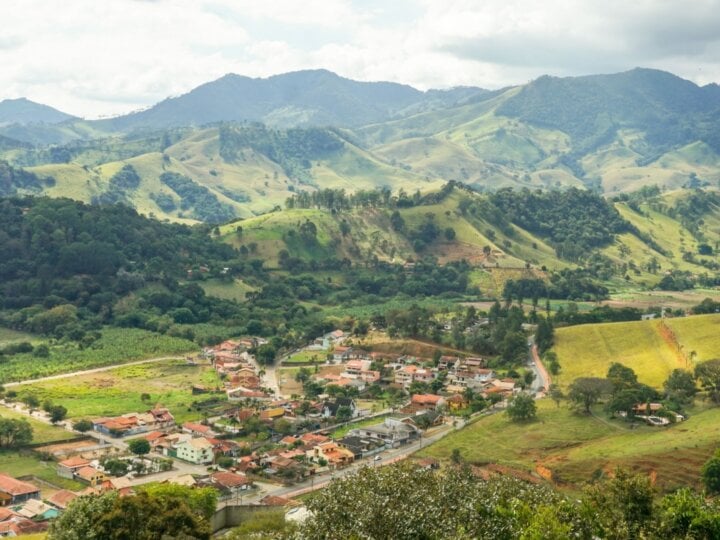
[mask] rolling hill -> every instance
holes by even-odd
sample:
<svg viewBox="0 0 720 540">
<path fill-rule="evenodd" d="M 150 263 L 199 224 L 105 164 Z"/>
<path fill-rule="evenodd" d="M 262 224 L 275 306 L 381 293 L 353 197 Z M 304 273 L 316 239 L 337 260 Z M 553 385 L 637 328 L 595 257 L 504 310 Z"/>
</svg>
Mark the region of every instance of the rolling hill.
<svg viewBox="0 0 720 540">
<path fill-rule="evenodd" d="M 378 187 L 427 192 L 448 181 L 462 182 L 479 191 L 493 191 L 507 187 L 536 189 L 584 187 L 613 196 L 652 186 L 670 190 L 717 186 L 720 182 L 720 144 L 715 127 L 720 116 L 720 90 L 715 84 L 701 87 L 662 71 L 636 69 L 625 73 L 572 78 L 543 77 L 526 85 L 489 92 L 474 87 L 422 92 L 401 84 L 353 82 L 324 70 L 304 71 L 257 80 L 232 74 L 138 113 L 99 121 L 66 120 L 53 124 L 13 124 L 0 127 L 0 159 L 57 181 L 43 193 L 92 201 L 107 191 L 111 177 L 125 165 L 131 165 L 140 177 L 140 185 L 121 198 L 147 214 L 176 220 L 222 222 L 233 216 L 250 217 L 279 206 L 292 193 L 328 188 L 367 189 Z M 225 210 L 197 211 L 197 202 L 187 202 L 158 178 L 165 172 L 182 175 L 198 186 L 194 199 L 217 200 L 211 206 Z"/>
</svg>

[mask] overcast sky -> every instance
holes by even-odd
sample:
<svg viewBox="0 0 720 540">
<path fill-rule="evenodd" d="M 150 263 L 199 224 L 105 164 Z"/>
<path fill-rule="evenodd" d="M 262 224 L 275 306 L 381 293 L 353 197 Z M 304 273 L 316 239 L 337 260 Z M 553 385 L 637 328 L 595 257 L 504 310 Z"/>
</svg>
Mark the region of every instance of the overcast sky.
<svg viewBox="0 0 720 540">
<path fill-rule="evenodd" d="M 543 74 L 568 75 L 617 72 L 639 66 L 665 69 L 701 84 L 720 81 L 720 0 L 475 0 L 0 0 L 0 99 L 26 97 L 86 118 L 120 114 L 148 106 L 168 96 L 183 94 L 198 85 L 231 72 L 252 76 L 264 76 L 306 68 L 327 68 L 349 78 L 361 80 L 387 80 L 406 83 L 422 89 L 469 85 L 491 88 L 524 83 Z"/>
</svg>

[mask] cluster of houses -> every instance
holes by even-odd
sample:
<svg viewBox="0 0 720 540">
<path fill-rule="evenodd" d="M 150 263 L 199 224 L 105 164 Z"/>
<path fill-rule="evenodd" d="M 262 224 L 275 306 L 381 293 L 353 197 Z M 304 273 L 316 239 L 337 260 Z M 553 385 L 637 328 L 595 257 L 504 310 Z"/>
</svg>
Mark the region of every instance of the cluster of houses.
<svg viewBox="0 0 720 540">
<path fill-rule="evenodd" d="M 252 337 L 236 340 L 227 340 L 215 347 L 203 349 L 203 356 L 210 360 L 216 371 L 224 381 L 224 388 L 229 400 L 234 401 L 245 399 L 251 399 L 268 400 L 273 398 L 272 394 L 265 391 L 262 386 L 262 379 L 256 367 L 255 359 L 249 351 L 254 348 L 267 343 L 265 339 L 257 337 Z M 202 393 L 209 390 L 197 385 L 193 390 L 197 393 Z"/>
</svg>

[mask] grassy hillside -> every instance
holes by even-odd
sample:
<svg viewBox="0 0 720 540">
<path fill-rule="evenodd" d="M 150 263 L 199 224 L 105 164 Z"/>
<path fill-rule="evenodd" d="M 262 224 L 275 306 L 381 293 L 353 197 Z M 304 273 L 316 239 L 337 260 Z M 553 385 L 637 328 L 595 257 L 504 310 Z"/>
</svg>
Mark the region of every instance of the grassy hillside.
<svg viewBox="0 0 720 540">
<path fill-rule="evenodd" d="M 585 376 L 604 377 L 611 363 L 618 362 L 633 368 L 641 382 L 659 388 L 673 369 L 692 367 L 692 363 L 717 358 L 720 351 L 720 315 L 707 315 L 675 319 L 584 325 L 556 329 L 554 350 L 558 355 L 562 371 L 555 381 L 566 388 L 576 378 Z M 691 358 L 691 351 L 697 354 Z"/>
<path fill-rule="evenodd" d="M 503 412 L 486 417 L 422 450 L 419 456 L 429 456 L 448 461 L 454 448 L 459 449 L 464 459 L 478 465 L 494 463 L 550 479 L 562 486 L 574 488 L 603 474 L 609 474 L 619 465 L 652 475 L 659 489 L 666 491 L 689 485 L 699 487 L 700 468 L 713 452 L 720 434 L 720 409 L 699 410 L 684 423 L 663 430 L 641 425 L 633 429 L 620 421 L 609 421 L 598 416 L 587 416 L 574 413 L 564 405 L 557 407 L 549 400 L 540 400 L 538 404 L 538 420 L 528 424 L 512 423 Z"/>
<path fill-rule="evenodd" d="M 266 212 L 283 203 L 296 190 L 313 190 L 316 186 L 354 190 L 390 186 L 394 190 L 403 188 L 409 191 L 438 189 L 444 182 L 437 176 L 421 175 L 391 164 L 348 141 L 341 141 L 343 150 L 306 163 L 307 171 L 290 169 L 273 154 L 265 153 L 252 146 L 235 148 L 231 159 L 222 156 L 219 128 L 183 130 L 177 141 L 162 150 L 157 135 L 148 136 L 143 144 L 117 139 L 106 139 L 72 154 L 70 163 L 48 163 L 26 167 L 40 176 L 55 178 L 55 184 L 44 191 L 51 196 L 71 198 L 88 202 L 108 191 L 112 176 L 125 165 L 132 165 L 141 179 L 140 185 L 127 195 L 129 203 L 145 214 L 176 221 L 198 221 L 198 216 L 182 206 L 182 198 L 159 179 L 163 173 L 175 173 L 186 177 L 207 190 L 220 204 L 229 206 L 237 217 L 247 217 Z M 37 160 L 39 156 L 19 158 L 14 154 L 17 161 Z M 158 204 L 158 195 L 170 201 L 169 205 Z"/>
<path fill-rule="evenodd" d="M 562 371 L 556 380 L 561 386 L 568 386 L 577 377 L 604 377 L 611 363 L 618 362 L 628 366 L 635 370 L 640 381 L 651 386 L 660 387 L 672 369 L 685 366 L 676 353 L 662 336 L 659 326 L 661 321 L 642 321 L 638 322 L 584 325 L 557 329 L 554 349 L 558 355 Z"/>
</svg>

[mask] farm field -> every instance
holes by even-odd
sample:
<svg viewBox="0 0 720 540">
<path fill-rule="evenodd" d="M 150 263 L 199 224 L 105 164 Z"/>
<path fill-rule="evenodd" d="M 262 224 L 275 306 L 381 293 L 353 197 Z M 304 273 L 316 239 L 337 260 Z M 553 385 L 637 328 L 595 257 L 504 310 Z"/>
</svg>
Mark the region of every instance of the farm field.
<svg viewBox="0 0 720 540">
<path fill-rule="evenodd" d="M 479 465 L 495 463 L 524 471 L 541 471 L 559 485 L 573 488 L 600 475 L 611 473 L 619 465 L 655 475 L 657 486 L 664 491 L 683 485 L 699 486 L 700 468 L 717 447 L 720 436 L 720 408 L 699 411 L 683 423 L 666 428 L 653 428 L 642 425 L 632 429 L 622 422 L 606 420 L 599 409 L 594 416 L 586 416 L 575 413 L 564 405 L 558 407 L 548 399 L 538 401 L 538 420 L 528 424 L 512 423 L 503 412 L 488 416 L 422 450 L 418 456 L 447 460 L 456 447 L 466 461 Z"/>
<path fill-rule="evenodd" d="M 79 349 L 75 345 L 51 347 L 49 358 L 39 358 L 30 353 L 18 354 L 10 357 L 0 365 L 0 380 L 4 382 L 24 380 L 104 366 L 168 355 L 177 355 L 198 349 L 195 344 L 187 340 L 158 334 L 134 328 L 104 328 L 100 339 L 87 349 Z"/>
<path fill-rule="evenodd" d="M 213 279 L 204 281 L 200 283 L 206 294 L 212 296 L 223 299 L 232 300 L 243 302 L 246 300 L 246 293 L 257 290 L 243 281 L 238 279 L 228 282 Z"/>
<path fill-rule="evenodd" d="M 70 378 L 60 379 L 21 386 L 17 388 L 18 394 L 31 393 L 41 401 L 49 399 L 68 408 L 68 418 L 88 418 L 118 415 L 130 412 L 146 411 L 157 404 L 169 408 L 178 423 L 200 418 L 201 412 L 193 408 L 193 404 L 211 396 L 193 396 L 190 388 L 196 383 L 212 388 L 222 385 L 215 371 L 208 366 L 190 366 L 183 360 L 170 360 L 157 363 L 120 367 L 109 371 Z"/>
<path fill-rule="evenodd" d="M 281 393 L 285 396 L 290 396 L 295 394 L 302 395 L 302 384 L 295 380 L 295 374 L 302 368 L 298 367 L 287 367 L 277 369 L 277 378 Z M 344 370 L 344 366 L 340 365 L 332 365 L 328 366 L 318 366 L 318 375 L 339 374 Z M 315 367 L 309 367 L 310 371 L 314 374 Z"/>
</svg>

